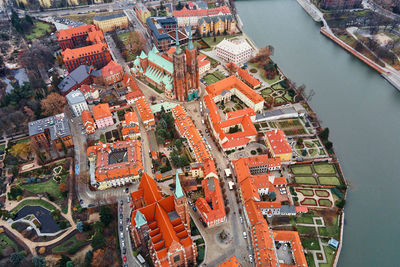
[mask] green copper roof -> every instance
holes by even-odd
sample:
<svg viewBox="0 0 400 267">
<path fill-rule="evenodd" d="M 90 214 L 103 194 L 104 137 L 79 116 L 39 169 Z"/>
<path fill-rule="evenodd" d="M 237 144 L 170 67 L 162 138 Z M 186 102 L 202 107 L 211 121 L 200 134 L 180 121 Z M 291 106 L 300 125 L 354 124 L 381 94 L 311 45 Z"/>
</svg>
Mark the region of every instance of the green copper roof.
<svg viewBox="0 0 400 267">
<path fill-rule="evenodd" d="M 144 72 L 142 67 L 141 66 L 139 71 L 142 73 Z"/>
<path fill-rule="evenodd" d="M 179 54 L 182 52 L 182 51 L 180 47 L 179 42 L 178 30 L 176 28 L 176 52 L 174 53 Z"/>
<path fill-rule="evenodd" d="M 140 60 L 138 56 L 134 61 L 134 65 L 137 66 L 141 65 L 140 64 Z"/>
<path fill-rule="evenodd" d="M 189 50 L 193 50 L 194 48 L 192 40 L 192 33 L 191 29 L 190 18 L 189 19 L 189 39 L 188 48 Z"/>
<path fill-rule="evenodd" d="M 170 110 L 173 108 L 175 108 L 178 104 L 171 102 L 163 102 L 165 103 L 161 103 L 150 106 L 152 113 L 157 113 L 161 112 L 163 106 L 165 111 Z"/>
<path fill-rule="evenodd" d="M 147 56 L 142 49 L 141 53 L 140 58 L 144 59 L 148 57 Z"/>
<path fill-rule="evenodd" d="M 158 49 L 154 46 L 153 47 L 151 51 L 154 53 L 159 53 Z"/>
<path fill-rule="evenodd" d="M 178 199 L 184 196 L 184 195 L 180 182 L 179 177 L 177 172 L 176 174 L 176 184 L 175 193 L 175 197 Z"/>
<path fill-rule="evenodd" d="M 156 53 L 155 53 L 152 51 L 151 50 L 148 54 L 148 60 L 159 66 L 160 68 L 164 69 L 171 74 L 173 74 L 173 63 L 164 58 Z"/>
<path fill-rule="evenodd" d="M 136 213 L 135 219 L 136 227 L 137 228 L 139 228 L 144 225 L 148 223 L 147 222 L 143 214 L 138 210 Z"/>
<path fill-rule="evenodd" d="M 173 89 L 173 85 L 171 83 L 167 83 L 169 84 L 166 84 L 165 88 L 168 90 L 172 90 Z"/>
</svg>

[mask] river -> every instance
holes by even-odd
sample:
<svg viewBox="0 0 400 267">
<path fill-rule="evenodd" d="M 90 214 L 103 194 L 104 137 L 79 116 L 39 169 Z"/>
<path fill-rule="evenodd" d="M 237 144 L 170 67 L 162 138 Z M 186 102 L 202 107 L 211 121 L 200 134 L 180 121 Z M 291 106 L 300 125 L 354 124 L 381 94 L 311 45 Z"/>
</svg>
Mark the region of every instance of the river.
<svg viewBox="0 0 400 267">
<path fill-rule="evenodd" d="M 236 6 L 247 35 L 254 40 L 259 48 L 268 44 L 275 47 L 274 59 L 286 75 L 299 84 L 306 84 L 307 90 L 314 89 L 316 93 L 310 104 L 317 113 L 324 127 L 329 127 L 331 139 L 340 162 L 345 176 L 351 185 L 345 210 L 344 242 L 338 266 L 396 266 L 396 259 L 399 254 L 398 244 L 400 220 L 400 209 L 399 200 L 396 196 L 400 187 L 400 144 L 399 140 L 400 128 L 400 93 L 378 74 L 334 43 L 319 33 L 319 24 L 313 21 L 295 0 L 261 0 L 257 1 L 237 1 Z"/>
</svg>

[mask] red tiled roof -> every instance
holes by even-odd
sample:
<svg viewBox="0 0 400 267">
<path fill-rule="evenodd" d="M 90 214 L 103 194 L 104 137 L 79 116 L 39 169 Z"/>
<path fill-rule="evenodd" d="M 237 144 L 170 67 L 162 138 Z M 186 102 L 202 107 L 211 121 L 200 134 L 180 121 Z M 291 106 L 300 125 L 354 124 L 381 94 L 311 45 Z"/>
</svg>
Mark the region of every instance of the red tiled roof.
<svg viewBox="0 0 400 267">
<path fill-rule="evenodd" d="M 277 129 L 275 130 L 269 131 L 265 133 L 266 138 L 270 145 L 275 155 L 290 153 L 292 153 L 292 149 L 287 140 L 287 138 L 283 131 L 284 130 Z"/>
<path fill-rule="evenodd" d="M 218 179 L 214 177 L 209 177 L 211 178 L 206 178 L 202 180 L 202 185 L 204 192 L 205 198 L 200 198 L 196 201 L 196 205 L 200 213 L 205 214 L 206 219 L 211 222 L 220 219 L 222 222 L 226 216 L 223 197 L 222 196 L 221 190 Z M 211 202 L 213 205 L 209 206 L 208 202 Z M 210 187 L 210 184 L 213 184 L 213 188 Z"/>
<path fill-rule="evenodd" d="M 253 88 L 261 84 L 261 82 L 254 78 L 251 74 L 246 71 L 248 70 L 244 70 L 240 68 L 239 67 L 238 71 L 237 71 L 239 76 L 245 81 L 252 86 L 253 86 Z"/>
<path fill-rule="evenodd" d="M 99 44 L 95 44 L 78 48 L 70 49 L 68 48 L 62 52 L 61 53 L 63 57 L 64 61 L 67 60 L 77 59 L 83 57 L 95 54 L 101 53 L 104 51 L 108 51 L 108 47 L 106 43 L 97 43 Z"/>
<path fill-rule="evenodd" d="M 87 133 L 90 134 L 95 132 L 95 123 L 90 112 L 88 110 L 84 110 L 83 112 L 82 110 L 81 116 L 83 125 L 85 128 Z"/>
<path fill-rule="evenodd" d="M 84 94 L 87 93 L 93 93 L 98 90 L 95 86 L 91 85 L 83 84 L 80 88 L 79 90 Z"/>
<path fill-rule="evenodd" d="M 298 232 L 294 231 L 289 231 L 273 230 L 273 235 L 275 240 L 278 241 L 290 242 L 294 256 L 295 261 L 296 265 L 285 265 L 288 266 L 307 266 L 307 263 L 304 252 Z"/>
<path fill-rule="evenodd" d="M 85 35 L 86 34 L 92 31 L 95 31 L 96 29 L 97 28 L 93 25 L 84 25 L 80 26 L 61 30 L 56 33 L 58 40 L 63 40 L 70 39 L 75 36 Z"/>
<path fill-rule="evenodd" d="M 198 63 L 199 68 L 204 66 L 211 63 L 210 62 L 210 61 L 206 59 L 207 57 L 203 55 L 201 55 L 197 57 Z"/>
<path fill-rule="evenodd" d="M 102 103 L 104 104 L 99 104 L 95 106 L 92 108 L 93 116 L 96 121 L 102 119 L 112 116 L 109 105 L 108 103 Z"/>
<path fill-rule="evenodd" d="M 139 115 L 144 123 L 148 123 L 149 125 L 153 125 L 155 124 L 154 117 L 148 102 L 145 98 L 139 98 L 135 100 L 135 102 L 136 106 L 139 113 Z"/>
<path fill-rule="evenodd" d="M 234 118 L 245 116 L 250 116 L 248 117 L 255 116 L 256 114 L 252 108 L 246 108 L 244 109 L 233 111 L 226 113 L 226 117 L 229 119 Z"/>
<path fill-rule="evenodd" d="M 230 14 L 230 9 L 226 6 L 222 6 L 220 7 L 208 9 L 204 9 L 190 10 L 185 7 L 183 9 L 179 10 L 174 10 L 173 12 L 173 16 L 176 17 L 195 17 L 214 16 L 220 14 Z"/>
<path fill-rule="evenodd" d="M 234 256 L 232 256 L 232 257 L 218 265 L 218 267 L 242 267 L 242 266 L 239 262 L 237 258 Z"/>
<path fill-rule="evenodd" d="M 232 76 L 228 77 L 206 87 L 206 91 L 213 97 L 217 95 L 221 94 L 222 91 L 226 90 L 230 90 L 234 88 L 238 90 L 243 94 L 250 100 L 256 104 L 257 103 L 264 101 L 264 98 L 251 88 L 235 76 L 231 75 Z"/>
<path fill-rule="evenodd" d="M 102 75 L 104 77 L 110 76 L 115 74 L 118 73 L 122 72 L 123 70 L 122 66 L 115 62 L 116 61 L 111 60 L 108 64 L 101 69 Z"/>
</svg>

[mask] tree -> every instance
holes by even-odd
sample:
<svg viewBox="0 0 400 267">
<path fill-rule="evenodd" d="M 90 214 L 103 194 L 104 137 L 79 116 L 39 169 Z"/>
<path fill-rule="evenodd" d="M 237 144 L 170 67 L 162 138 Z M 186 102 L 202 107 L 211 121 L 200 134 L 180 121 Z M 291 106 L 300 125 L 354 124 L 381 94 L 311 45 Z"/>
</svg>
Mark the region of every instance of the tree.
<svg viewBox="0 0 400 267">
<path fill-rule="evenodd" d="M 111 210 L 108 206 L 101 206 L 100 211 L 100 221 L 106 226 L 107 226 L 112 222 L 113 216 Z"/>
<path fill-rule="evenodd" d="M 94 251 L 98 250 L 99 249 L 104 248 L 106 244 L 106 241 L 103 234 L 101 233 L 96 233 L 92 239 L 91 244 L 92 247 Z"/>
<path fill-rule="evenodd" d="M 329 128 L 325 128 L 319 135 L 319 136 L 323 141 L 327 141 L 329 137 Z"/>
<path fill-rule="evenodd" d="M 59 186 L 59 191 L 62 192 L 67 192 L 68 190 L 67 185 L 65 183 L 61 183 Z"/>
<path fill-rule="evenodd" d="M 24 142 L 26 143 L 18 143 L 12 146 L 11 149 L 11 153 L 14 157 L 18 157 L 24 159 L 26 159 L 28 155 L 32 152 L 31 144 L 28 142 Z"/>
<path fill-rule="evenodd" d="M 271 193 L 270 191 L 268 195 L 271 200 L 274 201 L 276 200 L 276 192 L 275 191 L 271 191 Z"/>
<path fill-rule="evenodd" d="M 66 103 L 66 98 L 61 95 L 57 93 L 53 92 L 44 99 L 41 101 L 42 115 L 45 116 L 49 116 L 61 113 L 64 111 L 64 107 Z"/>
<path fill-rule="evenodd" d="M 25 257 L 22 253 L 18 252 L 11 254 L 10 259 L 11 263 L 15 265 L 18 265 Z"/>
<path fill-rule="evenodd" d="M 132 53 L 137 54 L 138 54 L 144 49 L 146 42 L 145 38 L 144 38 L 143 34 L 138 31 L 133 31 L 135 32 L 130 32 L 130 33 L 127 39 L 127 43 L 128 47 Z"/>
<path fill-rule="evenodd" d="M 85 265 L 88 266 L 89 266 L 93 258 L 93 252 L 94 251 L 90 250 L 86 252 L 85 257 Z"/>
<path fill-rule="evenodd" d="M 180 151 L 182 147 L 182 140 L 180 139 L 176 139 L 174 143 L 174 144 L 177 148 L 179 152 Z"/>
<path fill-rule="evenodd" d="M 346 200 L 344 199 L 340 199 L 335 202 L 336 207 L 340 208 L 338 209 L 343 209 L 346 203 Z"/>
<path fill-rule="evenodd" d="M 104 253 L 105 254 L 103 249 L 98 249 L 93 252 L 92 260 L 91 262 L 92 266 L 97 267 L 103 266 L 104 257 Z"/>
<path fill-rule="evenodd" d="M 44 258 L 41 256 L 36 256 L 32 258 L 32 263 L 34 267 L 44 267 L 46 266 L 46 262 Z"/>
<path fill-rule="evenodd" d="M 61 267 L 66 267 L 68 262 L 71 262 L 71 258 L 63 254 L 62 253 L 61 258 L 58 262 L 58 266 Z"/>
<path fill-rule="evenodd" d="M 297 145 L 300 147 L 303 147 L 304 143 L 304 141 L 302 137 L 299 137 L 297 141 Z"/>
<path fill-rule="evenodd" d="M 68 261 L 66 265 L 66 267 L 74 267 L 75 266 L 73 262 L 72 261 Z"/>
</svg>

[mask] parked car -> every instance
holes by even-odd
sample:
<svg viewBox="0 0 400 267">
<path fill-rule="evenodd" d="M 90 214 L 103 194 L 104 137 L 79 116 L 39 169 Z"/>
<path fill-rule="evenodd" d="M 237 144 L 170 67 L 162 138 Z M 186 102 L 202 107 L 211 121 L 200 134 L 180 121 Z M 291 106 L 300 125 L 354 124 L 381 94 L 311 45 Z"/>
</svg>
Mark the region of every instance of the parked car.
<svg viewBox="0 0 400 267">
<path fill-rule="evenodd" d="M 126 188 L 125 191 L 125 193 L 129 193 L 129 188 Z"/>
<path fill-rule="evenodd" d="M 120 205 L 123 205 L 123 200 L 120 200 Z"/>
<path fill-rule="evenodd" d="M 192 207 L 193 211 L 197 211 L 197 208 L 194 206 Z"/>
<path fill-rule="evenodd" d="M 123 214 L 121 212 L 120 217 L 121 220 L 123 218 Z"/>
<path fill-rule="evenodd" d="M 119 228 L 122 233 L 123 230 L 123 226 L 121 225 L 120 224 Z"/>
<path fill-rule="evenodd" d="M 203 223 L 204 221 L 200 216 L 199 221 Z"/>
<path fill-rule="evenodd" d="M 243 235 L 244 239 L 247 239 L 247 233 L 245 232 L 243 232 Z"/>
<path fill-rule="evenodd" d="M 130 203 L 130 199 L 131 198 L 127 197 L 127 203 Z"/>
<path fill-rule="evenodd" d="M 243 223 L 243 219 L 244 218 L 240 217 L 240 222 Z"/>
<path fill-rule="evenodd" d="M 281 247 L 281 243 L 279 243 L 276 245 L 276 249 L 279 249 Z"/>
<path fill-rule="evenodd" d="M 124 263 L 125 262 L 127 261 L 127 257 L 125 255 L 123 258 Z"/>
<path fill-rule="evenodd" d="M 126 218 L 126 223 L 129 223 L 129 218 L 130 217 Z"/>
<path fill-rule="evenodd" d="M 251 264 L 253 262 L 253 258 L 252 255 L 249 255 L 249 260 Z"/>
<path fill-rule="evenodd" d="M 122 248 L 124 249 L 122 251 L 125 256 L 126 253 L 126 248 Z"/>
</svg>

